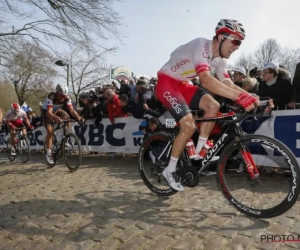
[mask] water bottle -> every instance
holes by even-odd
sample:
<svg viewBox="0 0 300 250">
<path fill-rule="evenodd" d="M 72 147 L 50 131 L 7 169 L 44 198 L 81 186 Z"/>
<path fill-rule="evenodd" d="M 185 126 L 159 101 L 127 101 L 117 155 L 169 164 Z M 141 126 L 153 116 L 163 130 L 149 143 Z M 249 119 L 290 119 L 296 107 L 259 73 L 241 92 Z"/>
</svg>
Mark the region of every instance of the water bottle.
<svg viewBox="0 0 300 250">
<path fill-rule="evenodd" d="M 186 145 L 186 150 L 189 158 L 192 159 L 197 158 L 195 147 L 192 139 L 190 139 Z"/>
<path fill-rule="evenodd" d="M 213 148 L 214 144 L 213 145 L 213 140 L 208 140 L 205 145 L 204 145 L 199 153 L 199 155 L 200 159 L 206 158 L 205 157 L 210 149 Z"/>
</svg>

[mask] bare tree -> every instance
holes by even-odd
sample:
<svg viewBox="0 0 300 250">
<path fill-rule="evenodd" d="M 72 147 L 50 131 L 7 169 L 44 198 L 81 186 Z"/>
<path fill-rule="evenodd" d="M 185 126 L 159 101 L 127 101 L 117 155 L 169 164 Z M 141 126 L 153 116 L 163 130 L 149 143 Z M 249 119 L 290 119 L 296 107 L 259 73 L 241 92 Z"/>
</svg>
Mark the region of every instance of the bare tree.
<svg viewBox="0 0 300 250">
<path fill-rule="evenodd" d="M 252 54 L 244 55 L 246 54 L 241 54 L 241 56 L 236 60 L 235 65 L 235 66 L 239 66 L 245 68 L 247 75 L 251 69 L 255 67 L 255 61 Z"/>
<path fill-rule="evenodd" d="M 70 70 L 70 92 L 73 93 L 76 99 L 76 103 L 78 103 L 78 98 L 80 93 L 100 86 L 108 79 L 109 75 L 109 68 L 105 62 L 105 56 L 113 51 L 113 49 L 107 50 L 94 54 L 90 54 L 84 53 L 77 49 L 73 49 L 70 54 L 64 57 L 69 64 Z"/>
<path fill-rule="evenodd" d="M 280 44 L 275 40 L 277 39 L 268 39 L 260 45 L 254 53 L 254 59 L 257 65 L 261 66 L 268 62 L 277 62 L 281 54 L 281 48 Z"/>
<path fill-rule="evenodd" d="M 98 40 L 106 39 L 110 36 L 120 38 L 118 28 L 120 24 L 120 15 L 112 9 L 112 3 L 118 0 L 89 0 L 87 1 L 79 0 L 0 0 L 0 11 L 1 17 L 0 22 L 1 28 L 0 39 L 9 36 L 27 36 L 42 44 L 41 36 L 47 39 L 57 39 L 83 47 L 89 47 L 96 44 L 99 46 Z M 3 18 L 10 15 L 14 16 L 8 21 Z M 19 21 L 13 24 L 13 19 Z M 21 19 L 24 23 L 19 25 Z"/>
<path fill-rule="evenodd" d="M 296 65 L 296 64 L 300 62 L 300 48 L 296 49 L 288 48 L 286 47 L 281 50 L 280 56 L 278 60 L 279 64 L 283 66 L 286 70 L 288 70 L 292 77 L 293 77 L 295 71 Z"/>
<path fill-rule="evenodd" d="M 4 113 L 10 109 L 10 105 L 14 102 L 17 102 L 18 100 L 15 92 L 14 87 L 10 82 L 6 81 L 0 81 L 0 92 L 1 108 Z"/>
<path fill-rule="evenodd" d="M 35 44 L 29 42 L 23 39 L 16 39 L 14 44 L 14 48 L 10 54 L 10 58 L 7 57 L 2 68 L 2 72 L 5 77 L 14 84 L 15 91 L 18 98 L 20 104 L 22 104 L 31 97 L 41 90 L 45 90 L 49 89 L 52 85 L 52 81 L 57 74 L 54 67 L 53 60 L 51 54 L 47 51 L 41 47 Z"/>
</svg>

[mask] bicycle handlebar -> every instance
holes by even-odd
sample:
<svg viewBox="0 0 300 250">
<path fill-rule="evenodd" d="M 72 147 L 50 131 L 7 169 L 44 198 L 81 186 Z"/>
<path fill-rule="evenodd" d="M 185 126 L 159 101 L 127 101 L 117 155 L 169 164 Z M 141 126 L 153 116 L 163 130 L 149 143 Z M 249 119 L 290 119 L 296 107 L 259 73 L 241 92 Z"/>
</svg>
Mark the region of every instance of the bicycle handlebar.
<svg viewBox="0 0 300 250">
<path fill-rule="evenodd" d="M 238 105 L 234 106 L 227 107 L 236 113 L 242 113 L 242 114 L 238 119 L 228 122 L 229 123 L 236 123 L 240 122 L 246 118 L 247 116 L 252 117 L 253 117 L 256 121 L 259 117 L 260 119 L 265 112 L 265 110 L 269 105 L 269 100 L 272 98 L 266 97 L 262 97 L 264 98 L 260 98 L 260 104 L 258 107 L 255 103 L 255 108 L 252 110 L 248 112 L 242 107 Z M 272 111 L 271 109 L 270 114 Z"/>
</svg>

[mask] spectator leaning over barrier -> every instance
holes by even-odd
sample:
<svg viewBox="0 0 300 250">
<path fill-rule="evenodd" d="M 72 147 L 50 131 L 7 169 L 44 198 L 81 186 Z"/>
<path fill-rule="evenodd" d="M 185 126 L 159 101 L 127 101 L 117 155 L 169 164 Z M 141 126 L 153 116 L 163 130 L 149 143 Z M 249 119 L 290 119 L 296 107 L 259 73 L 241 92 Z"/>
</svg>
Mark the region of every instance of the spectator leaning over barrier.
<svg viewBox="0 0 300 250">
<path fill-rule="evenodd" d="M 292 87 L 291 80 L 287 71 L 279 68 L 278 64 L 271 62 L 264 64 L 262 75 L 263 73 L 263 81 L 259 85 L 259 93 L 258 93 L 260 97 L 269 97 L 273 99 L 274 105 L 274 110 L 284 110 L 286 105 L 291 102 L 292 98 Z"/>
<path fill-rule="evenodd" d="M 151 97 L 151 98 L 146 100 L 146 103 L 143 104 L 143 107 L 145 111 L 145 114 L 148 114 L 155 117 L 159 117 L 166 111 L 162 104 L 158 99 L 156 96 L 155 91 L 154 91 L 152 96 Z"/>
<path fill-rule="evenodd" d="M 122 108 L 120 101 L 117 94 L 112 90 L 114 89 L 107 89 L 104 93 L 105 96 L 107 100 L 107 106 L 108 116 L 111 123 L 112 124 L 116 123 L 115 122 L 115 118 L 118 117 L 122 117 L 127 115 L 123 115 Z"/>
<path fill-rule="evenodd" d="M 119 96 L 120 104 L 121 102 L 122 110 L 123 114 L 127 114 L 129 116 L 134 116 L 132 117 L 136 118 L 135 115 L 136 103 L 133 99 L 129 99 L 127 95 L 123 94 Z"/>
</svg>

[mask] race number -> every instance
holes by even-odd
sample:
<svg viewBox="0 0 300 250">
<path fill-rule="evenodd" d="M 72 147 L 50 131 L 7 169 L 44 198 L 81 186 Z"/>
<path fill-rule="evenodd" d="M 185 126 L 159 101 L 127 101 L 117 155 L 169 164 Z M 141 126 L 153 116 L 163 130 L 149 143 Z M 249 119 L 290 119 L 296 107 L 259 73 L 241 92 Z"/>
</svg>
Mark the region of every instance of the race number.
<svg viewBox="0 0 300 250">
<path fill-rule="evenodd" d="M 167 118 L 166 121 L 166 128 L 174 128 L 176 126 L 176 122 L 175 119 L 169 118 Z"/>
</svg>

